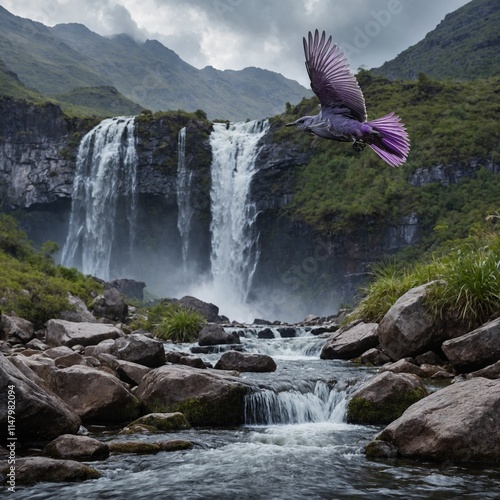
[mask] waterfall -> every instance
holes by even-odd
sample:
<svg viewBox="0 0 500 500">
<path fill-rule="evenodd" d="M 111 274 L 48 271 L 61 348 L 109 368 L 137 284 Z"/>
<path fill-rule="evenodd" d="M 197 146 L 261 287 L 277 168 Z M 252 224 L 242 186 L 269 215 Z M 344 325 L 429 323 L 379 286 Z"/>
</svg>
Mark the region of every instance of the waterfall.
<svg viewBox="0 0 500 500">
<path fill-rule="evenodd" d="M 210 139 L 213 157 L 211 171 L 212 181 L 211 194 L 211 209 L 212 213 L 211 230 L 211 267 L 214 289 L 219 292 L 222 307 L 226 303 L 245 304 L 258 259 L 257 238 L 254 228 L 254 223 L 257 215 L 254 204 L 249 199 L 250 184 L 255 171 L 255 161 L 259 151 L 257 147 L 259 141 L 265 134 L 269 127 L 268 120 L 243 123 L 215 123 Z"/>
<path fill-rule="evenodd" d="M 128 233 L 128 250 L 131 255 L 135 238 L 137 210 L 137 185 L 136 176 L 137 158 L 134 133 L 134 117 L 117 117 L 104 120 L 83 137 L 79 147 L 72 196 L 72 204 L 68 234 L 62 252 L 62 264 L 67 267 L 78 267 L 83 273 L 93 275 L 106 280 L 110 279 L 111 254 L 117 226 Z M 120 224 L 116 221 L 118 201 L 120 194 L 127 197 Z"/>
<path fill-rule="evenodd" d="M 303 393 L 296 390 L 277 392 L 267 389 L 245 396 L 245 423 L 250 425 L 297 424 L 313 422 L 324 422 L 343 423 L 345 414 L 347 401 L 347 391 L 329 387 L 325 382 L 317 381 L 312 392 Z"/>
<path fill-rule="evenodd" d="M 185 277 L 187 273 L 187 267 L 189 244 L 189 238 L 191 219 L 194 212 L 191 202 L 191 195 L 192 171 L 188 172 L 186 168 L 185 156 L 186 142 L 186 126 L 180 129 L 178 136 L 178 157 L 177 180 L 177 193 L 178 215 L 177 225 L 181 237 L 183 273 Z"/>
</svg>

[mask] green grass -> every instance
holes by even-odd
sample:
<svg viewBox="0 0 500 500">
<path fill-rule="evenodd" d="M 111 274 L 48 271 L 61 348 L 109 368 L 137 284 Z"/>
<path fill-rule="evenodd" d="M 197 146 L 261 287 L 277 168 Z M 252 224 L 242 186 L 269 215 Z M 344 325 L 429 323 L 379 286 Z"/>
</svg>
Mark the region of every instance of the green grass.
<svg viewBox="0 0 500 500">
<path fill-rule="evenodd" d="M 171 306 L 166 312 L 159 323 L 155 326 L 152 333 L 156 336 L 164 340 L 169 340 L 173 342 L 195 342 L 206 320 L 197 312 L 179 307 Z"/>
<path fill-rule="evenodd" d="M 0 215 L 0 306 L 1 312 L 8 315 L 13 313 L 32 322 L 37 329 L 42 327 L 47 320 L 60 317 L 61 311 L 71 309 L 68 299 L 68 293 L 78 296 L 87 303 L 91 302 L 93 292 L 102 292 L 102 285 L 92 278 L 83 275 L 75 269 L 69 269 L 54 264 L 51 256 L 53 252 L 57 250 L 57 244 L 50 242 L 44 244 L 39 252 L 35 251 L 24 233 L 18 229 L 13 217 L 5 215 Z"/>
<path fill-rule="evenodd" d="M 500 311 L 500 233 L 480 233 L 464 240 L 443 247 L 433 258 L 409 267 L 399 265 L 393 261 L 377 266 L 372 273 L 372 281 L 362 290 L 363 298 L 348 318 L 379 322 L 398 298 L 413 287 L 435 280 L 426 297 L 427 306 L 437 319 L 454 322 L 472 328 L 479 326 Z"/>
</svg>

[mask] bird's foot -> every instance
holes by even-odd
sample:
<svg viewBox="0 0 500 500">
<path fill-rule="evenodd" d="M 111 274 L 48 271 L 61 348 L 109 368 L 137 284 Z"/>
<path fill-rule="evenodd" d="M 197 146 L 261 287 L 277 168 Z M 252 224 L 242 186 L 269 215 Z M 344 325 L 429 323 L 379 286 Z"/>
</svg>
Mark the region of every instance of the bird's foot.
<svg viewBox="0 0 500 500">
<path fill-rule="evenodd" d="M 353 149 L 357 152 L 361 152 L 366 146 L 367 145 L 365 141 L 363 140 L 358 140 L 353 142 Z"/>
</svg>

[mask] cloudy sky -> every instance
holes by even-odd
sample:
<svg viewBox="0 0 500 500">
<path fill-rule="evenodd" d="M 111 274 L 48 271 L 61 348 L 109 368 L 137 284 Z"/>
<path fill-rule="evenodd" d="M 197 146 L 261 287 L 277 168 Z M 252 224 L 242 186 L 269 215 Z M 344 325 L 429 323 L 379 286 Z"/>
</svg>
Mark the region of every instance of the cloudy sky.
<svg viewBox="0 0 500 500">
<path fill-rule="evenodd" d="M 127 33 L 137 40 L 156 39 L 180 55 L 182 59 L 198 68 L 211 65 L 218 69 L 240 69 L 250 65 L 276 71 L 309 87 L 303 63 L 302 36 L 314 28 L 325 29 L 345 51 L 354 69 L 364 66 L 368 68 L 377 67 L 420 40 L 448 14 L 470 1 L 467 0 L 153 0 L 0 0 L 0 4 L 14 14 L 41 22 L 49 26 L 61 23 L 77 22 L 102 35 Z"/>
</svg>

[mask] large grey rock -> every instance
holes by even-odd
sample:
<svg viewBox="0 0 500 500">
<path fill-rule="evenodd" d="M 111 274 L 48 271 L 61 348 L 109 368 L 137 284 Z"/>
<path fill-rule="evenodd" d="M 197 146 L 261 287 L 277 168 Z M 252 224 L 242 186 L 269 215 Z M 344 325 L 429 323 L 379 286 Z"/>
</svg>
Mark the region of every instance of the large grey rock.
<svg viewBox="0 0 500 500">
<path fill-rule="evenodd" d="M 151 426 L 161 431 L 168 432 L 188 429 L 192 427 L 182 413 L 177 412 L 175 413 L 151 413 L 143 416 L 131 423 L 130 426 L 139 425 Z"/>
<path fill-rule="evenodd" d="M 328 339 L 323 348 L 320 355 L 321 359 L 352 359 L 361 356 L 365 351 L 378 345 L 378 324 L 374 323 L 367 323 L 362 322 L 352 325 L 348 325 L 342 328 Z"/>
<path fill-rule="evenodd" d="M 140 404 L 138 400 L 130 391 L 125 384 L 113 375 L 94 368 L 81 365 L 76 365 L 65 369 L 57 370 L 55 392 L 81 417 L 84 422 L 91 422 L 104 423 L 129 421 L 139 417 Z"/>
<path fill-rule="evenodd" d="M 244 353 L 236 351 L 229 351 L 222 354 L 221 358 L 217 362 L 214 368 L 222 370 L 232 370 L 242 372 L 273 372 L 278 368 L 272 357 L 264 354 L 258 354 Z"/>
<path fill-rule="evenodd" d="M 103 460 L 109 457 L 109 447 L 104 443 L 90 437 L 77 435 L 64 434 L 58 437 L 46 445 L 43 451 L 44 454 L 50 457 L 63 459 L 85 461 Z"/>
<path fill-rule="evenodd" d="M 110 353 L 123 360 L 132 362 L 153 368 L 161 366 L 165 364 L 165 352 L 163 342 L 153 339 L 141 334 L 137 333 L 129 335 L 116 339 Z"/>
<path fill-rule="evenodd" d="M 469 371 L 481 369 L 500 360 L 500 317 L 483 325 L 477 329 L 465 335 L 443 342 L 442 349 L 452 366 L 459 371 Z"/>
<path fill-rule="evenodd" d="M 18 441 L 24 445 L 30 444 L 34 445 L 45 444 L 61 434 L 78 432 L 81 422 L 79 416 L 60 398 L 54 394 L 40 387 L 11 363 L 4 355 L 0 354 L 0 432 L 1 442 L 6 442 L 9 420 L 8 422 L 9 395 L 13 394 L 15 398 L 15 433 Z"/>
<path fill-rule="evenodd" d="M 200 332 L 198 336 L 198 342 L 200 346 L 206 346 L 224 344 L 240 344 L 240 338 L 236 332 L 227 332 L 219 325 L 211 324 L 205 326 Z"/>
<path fill-rule="evenodd" d="M 429 283 L 412 289 L 400 297 L 389 310 L 381 321 L 378 329 L 380 344 L 382 348 L 394 361 L 409 356 L 413 356 L 427 351 L 437 342 L 435 320 L 424 304 L 424 299 Z"/>
<path fill-rule="evenodd" d="M 403 415 L 388 426 L 374 440 L 384 441 L 395 447 L 400 456 L 428 460 L 459 462 L 500 462 L 500 380 L 491 380 L 483 378 L 475 378 L 468 381 L 459 382 L 437 391 L 408 408 Z M 365 451 L 370 454 L 371 444 Z"/>
<path fill-rule="evenodd" d="M 179 301 L 180 306 L 187 309 L 191 309 L 197 312 L 203 316 L 206 320 L 210 322 L 214 322 L 218 320 L 219 309 L 216 305 L 202 301 L 194 297 L 190 296 L 183 296 Z"/>
<path fill-rule="evenodd" d="M 46 342 L 50 345 L 55 346 L 63 345 L 69 347 L 79 344 L 84 346 L 95 345 L 106 339 L 115 339 L 124 334 L 119 329 L 111 325 L 95 323 L 90 323 L 84 322 L 78 323 L 57 319 L 52 319 L 47 322 Z"/>
<path fill-rule="evenodd" d="M 146 286 L 145 282 L 128 279 L 118 279 L 107 283 L 106 282 L 106 287 L 113 288 L 117 290 L 121 294 L 128 298 L 132 299 L 143 300 L 143 291 Z"/>
<path fill-rule="evenodd" d="M 186 366 L 174 365 L 165 365 L 149 373 L 141 380 L 136 393 L 148 412 L 182 412 L 193 426 L 215 426 L 238 425 L 243 423 L 244 396 L 250 388 L 249 383 L 227 374 L 208 370 L 202 370 Z"/>
<path fill-rule="evenodd" d="M 2 314 L 0 316 L 0 340 L 4 340 L 10 342 L 11 344 L 26 343 L 33 339 L 34 335 L 34 328 L 32 323 L 22 318 L 15 316 L 9 316 Z"/>
<path fill-rule="evenodd" d="M 72 307 L 72 309 L 63 311 L 61 313 L 61 319 L 68 321 L 75 322 L 86 322 L 95 323 L 96 319 L 94 315 L 90 312 L 84 302 L 78 297 L 68 294 L 68 300 Z"/>
<path fill-rule="evenodd" d="M 151 368 L 143 365 L 127 361 L 117 359 L 111 364 L 114 365 L 110 368 L 114 369 L 119 376 L 121 380 L 132 385 L 138 385 L 144 376 L 150 372 Z"/>
<path fill-rule="evenodd" d="M 185 365 L 201 369 L 205 369 L 207 368 L 204 362 L 200 357 L 192 355 L 188 353 L 181 352 L 175 351 L 169 351 L 165 353 L 166 361 L 170 363 L 177 364 Z"/>
<path fill-rule="evenodd" d="M 500 379 L 500 361 L 493 364 L 469 374 L 471 378 L 478 377 L 482 377 L 492 379 Z"/>
<path fill-rule="evenodd" d="M 82 481 L 90 479 L 97 479 L 102 476 L 97 470 L 89 466 L 79 462 L 71 460 L 61 460 L 45 457 L 29 457 L 16 460 L 15 473 L 16 484 L 34 484 L 40 482 L 67 482 Z M 9 466 L 4 466 L 0 472 L 6 476 Z"/>
<path fill-rule="evenodd" d="M 115 321 L 123 321 L 127 318 L 128 312 L 128 307 L 119 291 L 114 288 L 104 290 L 104 293 L 96 297 L 92 305 L 93 314 L 97 317 L 103 317 Z"/>
<path fill-rule="evenodd" d="M 365 383 L 353 393 L 348 404 L 347 417 L 348 422 L 367 425 L 374 424 L 386 424 L 396 419 L 411 405 L 428 394 L 422 382 L 416 375 L 410 374 L 384 372 L 377 375 Z"/>
</svg>

